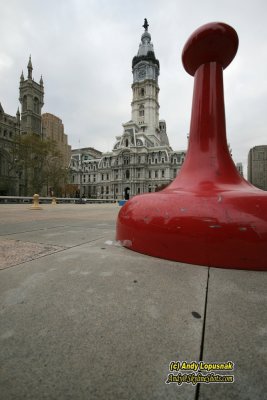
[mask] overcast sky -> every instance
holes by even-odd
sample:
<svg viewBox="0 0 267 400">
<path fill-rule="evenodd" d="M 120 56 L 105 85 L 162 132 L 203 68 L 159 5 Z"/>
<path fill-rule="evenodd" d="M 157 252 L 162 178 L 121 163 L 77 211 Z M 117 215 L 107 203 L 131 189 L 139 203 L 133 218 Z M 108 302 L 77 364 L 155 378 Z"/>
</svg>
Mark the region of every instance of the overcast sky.
<svg viewBox="0 0 267 400">
<path fill-rule="evenodd" d="M 115 141 L 115 136 L 123 134 L 122 124 L 131 119 L 131 86 L 132 82 L 131 61 L 137 53 L 143 29 L 143 20 L 147 18 L 156 56 L 160 62 L 159 86 L 160 118 L 166 120 L 170 144 L 174 150 L 186 149 L 190 122 L 193 80 L 184 70 L 181 61 L 181 52 L 186 41 L 194 30 L 205 23 L 216 21 L 226 22 L 235 28 L 239 37 L 239 49 L 236 57 L 224 73 L 227 137 L 232 149 L 234 161 L 243 163 L 246 170 L 248 152 L 251 147 L 267 143 L 267 0 L 259 0 L 111 0 L 0 0 L 0 100 L 5 112 L 14 116 L 19 105 L 18 96 L 19 79 L 23 69 L 26 78 L 28 58 L 31 53 L 33 66 L 33 77 L 37 82 L 43 74 L 45 93 L 45 104 L 42 111 L 52 113 L 62 119 L 71 147 L 93 147 L 102 151 L 111 151 Z"/>
</svg>

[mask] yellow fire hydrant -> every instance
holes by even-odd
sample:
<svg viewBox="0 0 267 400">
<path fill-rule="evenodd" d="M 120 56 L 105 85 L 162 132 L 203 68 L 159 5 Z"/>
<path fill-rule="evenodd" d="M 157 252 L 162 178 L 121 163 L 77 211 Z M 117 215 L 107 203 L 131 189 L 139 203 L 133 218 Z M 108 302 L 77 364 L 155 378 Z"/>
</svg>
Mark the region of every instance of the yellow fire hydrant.
<svg viewBox="0 0 267 400">
<path fill-rule="evenodd" d="M 34 194 L 33 199 L 33 205 L 29 208 L 32 210 L 42 210 L 42 209 L 39 204 L 39 194 Z"/>
<path fill-rule="evenodd" d="M 52 201 L 51 205 L 56 205 L 57 204 L 56 199 L 56 197 L 52 197 Z"/>
</svg>

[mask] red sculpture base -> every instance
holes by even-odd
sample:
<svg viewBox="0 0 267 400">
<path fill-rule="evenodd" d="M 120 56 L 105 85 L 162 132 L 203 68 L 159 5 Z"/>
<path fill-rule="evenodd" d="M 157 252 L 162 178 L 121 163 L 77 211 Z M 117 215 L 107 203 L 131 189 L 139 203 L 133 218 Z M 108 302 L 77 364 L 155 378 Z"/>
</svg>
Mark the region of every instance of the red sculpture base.
<svg viewBox="0 0 267 400">
<path fill-rule="evenodd" d="M 167 190 L 161 192 L 134 197 L 121 209 L 117 223 L 117 240 L 124 241 L 125 246 L 138 252 L 161 258 L 193 264 L 215 267 L 245 269 L 255 269 L 262 270 L 267 269 L 267 199 L 265 193 L 257 189 L 249 191 L 237 191 L 233 190 L 196 193 L 172 190 Z"/>
<path fill-rule="evenodd" d="M 188 39 L 183 52 L 183 63 L 185 68 L 195 79 L 189 142 L 189 147 L 183 167 L 174 182 L 161 192 L 136 196 L 125 204 L 120 211 L 117 222 L 117 240 L 122 241 L 123 245 L 135 251 L 162 258 L 193 264 L 215 267 L 263 270 L 267 270 L 267 193 L 256 188 L 244 180 L 239 174 L 229 153 L 226 138 L 222 70 L 227 67 L 235 56 L 238 46 L 238 38 L 234 29 L 224 23 L 211 23 L 200 28 Z"/>
</svg>

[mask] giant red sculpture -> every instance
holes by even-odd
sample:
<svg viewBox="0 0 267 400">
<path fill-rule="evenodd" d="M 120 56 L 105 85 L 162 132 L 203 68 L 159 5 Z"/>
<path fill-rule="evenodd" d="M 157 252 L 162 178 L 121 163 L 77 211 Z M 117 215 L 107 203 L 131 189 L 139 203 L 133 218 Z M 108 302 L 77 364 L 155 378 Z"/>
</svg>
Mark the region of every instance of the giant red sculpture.
<svg viewBox="0 0 267 400">
<path fill-rule="evenodd" d="M 233 60 L 238 48 L 238 37 L 236 31 L 225 23 L 209 23 L 196 30 L 187 41 L 183 50 L 182 59 L 185 70 L 194 77 L 194 89 L 188 151 L 182 168 L 175 180 L 164 190 L 160 192 L 135 196 L 122 207 L 117 220 L 117 238 L 125 246 L 135 251 L 157 257 L 193 264 L 215 267 L 263 270 L 267 270 L 267 193 L 253 186 L 240 176 L 229 153 L 226 137 L 223 86 L 223 71 Z"/>
</svg>

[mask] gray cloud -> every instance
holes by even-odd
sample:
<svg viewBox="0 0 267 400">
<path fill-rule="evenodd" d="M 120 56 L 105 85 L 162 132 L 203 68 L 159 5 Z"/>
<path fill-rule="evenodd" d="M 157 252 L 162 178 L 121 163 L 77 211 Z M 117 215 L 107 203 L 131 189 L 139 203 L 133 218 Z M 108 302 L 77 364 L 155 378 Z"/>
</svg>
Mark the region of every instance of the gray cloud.
<svg viewBox="0 0 267 400">
<path fill-rule="evenodd" d="M 267 144 L 267 115 L 265 108 L 267 101 L 267 80 L 266 76 L 267 56 L 267 31 L 266 16 L 267 6 L 265 0 L 245 1 L 240 0 L 210 1 L 149 0 L 145 1 L 109 0 L 45 0 L 10 0 L 6 2 L 2 0 L 0 20 L 0 100 L 6 113 L 14 115 L 18 106 L 18 86 L 22 67 L 25 74 L 29 55 L 31 54 L 34 68 L 33 75 L 37 81 L 43 73 L 45 92 L 45 105 L 42 112 L 51 112 L 62 119 L 71 145 L 91 146 L 103 151 L 111 150 L 116 136 L 122 133 L 121 124 L 129 120 L 131 115 L 131 60 L 138 50 L 144 17 L 148 18 L 149 26 L 156 55 L 161 64 L 160 81 L 160 117 L 166 120 L 170 143 L 175 150 L 187 148 L 187 134 L 189 130 L 193 84 L 193 78 L 186 74 L 181 63 L 181 53 L 185 42 L 191 33 L 202 24 L 213 21 L 223 21 L 233 26 L 238 32 L 240 44 L 236 58 L 224 73 L 226 113 L 228 138 L 235 162 L 242 161 L 245 167 L 249 148 L 261 144 Z"/>
</svg>

